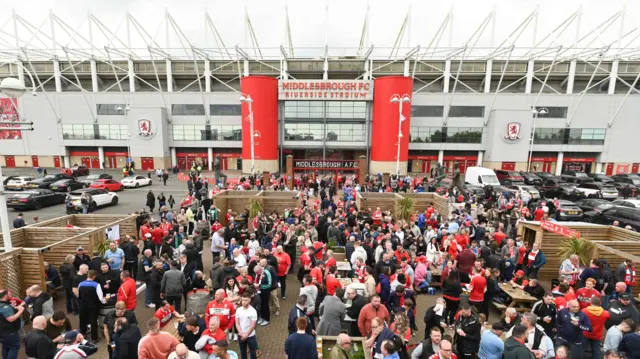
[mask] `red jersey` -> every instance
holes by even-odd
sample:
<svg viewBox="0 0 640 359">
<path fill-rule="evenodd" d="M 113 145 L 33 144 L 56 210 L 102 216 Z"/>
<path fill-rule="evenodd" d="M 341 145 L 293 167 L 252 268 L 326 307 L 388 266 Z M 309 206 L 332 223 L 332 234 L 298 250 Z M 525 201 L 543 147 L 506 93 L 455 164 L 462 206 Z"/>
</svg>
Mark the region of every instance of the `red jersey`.
<svg viewBox="0 0 640 359">
<path fill-rule="evenodd" d="M 165 223 L 167 222 L 160 224 L 160 228 L 161 228 L 163 232 L 163 236 L 169 235 L 168 234 L 172 227 L 170 223 Z"/>
<path fill-rule="evenodd" d="M 475 302 L 480 302 L 484 301 L 484 297 L 485 289 L 487 285 L 487 282 L 485 277 L 481 275 L 477 275 L 472 278 L 470 284 L 472 288 L 471 292 L 469 294 L 469 300 Z"/>
<path fill-rule="evenodd" d="M 382 215 L 381 211 L 375 211 L 373 214 L 373 223 L 377 225 L 379 225 L 381 221 L 382 217 Z"/>
<path fill-rule="evenodd" d="M 404 259 L 407 259 L 407 261 L 410 261 L 410 256 L 407 251 L 401 252 L 399 251 L 401 250 L 396 250 L 395 252 L 395 256 L 398 263 L 400 263 L 404 257 Z"/>
<path fill-rule="evenodd" d="M 204 330 L 201 335 L 204 336 L 208 336 L 214 339 L 214 341 L 222 340 L 226 340 L 226 333 L 220 328 L 219 327 L 215 333 L 210 333 L 212 332 L 208 329 Z M 201 350 L 205 351 L 209 354 L 213 353 L 212 345 L 207 342 L 203 348 Z"/>
<path fill-rule="evenodd" d="M 523 264 L 524 257 L 526 252 L 526 248 L 523 246 L 522 246 L 518 248 L 519 254 L 518 264 Z"/>
<path fill-rule="evenodd" d="M 441 359 L 440 354 L 438 353 L 430 356 L 429 359 Z M 450 359 L 458 359 L 457 355 L 453 353 L 451 353 L 451 355 Z"/>
<path fill-rule="evenodd" d="M 159 227 L 156 227 L 151 231 L 152 237 L 154 244 L 159 245 L 161 246 L 164 235 L 163 229 Z"/>
<path fill-rule="evenodd" d="M 494 233 L 494 238 L 499 247 L 501 245 L 505 238 L 506 240 L 506 234 L 501 231 L 499 231 Z"/>
<path fill-rule="evenodd" d="M 467 235 L 457 234 L 455 236 L 456 243 L 459 244 L 462 249 L 466 248 L 469 244 L 469 239 Z"/>
<path fill-rule="evenodd" d="M 316 268 L 311 269 L 310 274 L 314 281 L 321 284 L 322 282 L 322 272 L 319 267 L 314 267 Z"/>
<path fill-rule="evenodd" d="M 276 258 L 278 263 L 277 270 L 277 275 L 280 276 L 286 276 L 288 270 L 291 265 L 291 261 L 290 256 L 286 253 L 284 252 L 278 253 L 277 252 L 273 254 Z"/>
<path fill-rule="evenodd" d="M 148 226 L 146 225 L 144 225 L 140 227 L 141 234 L 142 238 L 146 238 L 146 234 L 150 233 L 150 230 Z"/>
<path fill-rule="evenodd" d="M 331 274 L 326 275 L 326 290 L 328 295 L 334 295 L 337 288 L 341 288 L 342 286 L 338 280 Z"/>
<path fill-rule="evenodd" d="M 160 322 L 160 327 L 162 328 L 167 325 L 172 318 L 172 315 L 175 310 L 173 306 L 169 306 L 169 309 L 165 311 L 164 307 L 159 308 L 154 314 L 154 317 L 158 318 Z"/>
<path fill-rule="evenodd" d="M 580 308 L 583 309 L 589 306 L 590 306 L 590 302 L 592 297 L 601 297 L 600 292 L 599 292 L 595 289 L 588 289 L 585 287 L 578 289 L 576 293 L 576 298 L 579 302 L 580 304 Z"/>
<path fill-rule="evenodd" d="M 335 258 L 331 257 L 333 258 L 330 258 L 326 261 L 325 266 L 326 268 L 330 268 L 332 266 L 337 266 L 337 262 Z"/>
<path fill-rule="evenodd" d="M 236 278 L 236 282 L 239 283 L 244 279 L 246 278 L 247 279 L 249 283 L 253 283 L 253 278 L 249 275 L 245 276 L 247 277 L 243 277 L 240 275 L 239 274 Z"/>
<path fill-rule="evenodd" d="M 307 253 L 303 253 L 300 258 L 300 263 L 303 267 L 306 270 L 310 270 L 312 262 L 310 257 Z"/>
<path fill-rule="evenodd" d="M 322 242 L 316 241 L 317 242 L 313 242 L 313 246 L 315 249 L 315 256 L 316 260 L 321 260 L 323 259 L 324 245 Z"/>
<path fill-rule="evenodd" d="M 567 307 L 567 300 L 566 298 L 562 296 L 559 296 L 554 298 L 554 302 L 557 308 L 557 311 L 559 311 Z"/>
<path fill-rule="evenodd" d="M 545 212 L 542 208 L 537 208 L 534 212 L 534 220 L 537 221 L 541 221 L 544 216 Z"/>
<path fill-rule="evenodd" d="M 211 232 L 214 233 L 218 231 L 218 230 L 222 228 L 222 225 L 218 222 L 214 223 L 213 223 L 211 227 Z"/>
<path fill-rule="evenodd" d="M 215 299 L 208 303 L 205 309 L 205 322 L 207 326 L 211 317 L 216 316 L 220 319 L 220 327 L 224 330 L 232 328 L 235 323 L 235 309 L 234 305 L 225 299 L 219 304 Z"/>
</svg>

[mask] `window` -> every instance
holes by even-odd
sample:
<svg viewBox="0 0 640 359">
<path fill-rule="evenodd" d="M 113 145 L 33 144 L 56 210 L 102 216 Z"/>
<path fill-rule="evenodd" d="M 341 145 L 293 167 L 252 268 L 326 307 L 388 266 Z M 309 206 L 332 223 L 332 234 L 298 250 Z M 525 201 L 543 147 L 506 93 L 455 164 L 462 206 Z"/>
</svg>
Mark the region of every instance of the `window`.
<svg viewBox="0 0 640 359">
<path fill-rule="evenodd" d="M 324 101 L 285 101 L 285 118 L 308 119 L 320 119 L 324 118 Z"/>
<path fill-rule="evenodd" d="M 200 104 L 173 104 L 172 107 L 172 115 L 195 116 L 204 116 L 205 114 L 204 106 Z"/>
<path fill-rule="evenodd" d="M 211 126 L 211 136 L 212 140 L 223 141 L 242 141 L 242 125 L 218 125 L 216 126 Z"/>
<path fill-rule="evenodd" d="M 296 141 L 321 141 L 323 138 L 323 123 L 285 123 L 285 140 Z"/>
<path fill-rule="evenodd" d="M 176 140 L 190 141 L 203 140 L 207 140 L 206 125 L 173 125 L 173 139 Z"/>
<path fill-rule="evenodd" d="M 242 137 L 242 130 L 240 125 L 173 125 L 173 140 L 196 141 L 241 141 Z"/>
<path fill-rule="evenodd" d="M 326 141 L 340 141 L 361 142 L 365 142 L 365 123 L 328 123 L 326 131 Z"/>
<path fill-rule="evenodd" d="M 547 110 L 547 114 L 537 114 L 538 118 L 566 118 L 567 116 L 568 108 L 566 107 L 555 107 L 537 106 L 536 109 L 538 110 L 543 109 L 543 108 Z"/>
<path fill-rule="evenodd" d="M 411 117 L 443 117 L 444 106 L 419 106 L 415 105 L 411 107 Z"/>
<path fill-rule="evenodd" d="M 564 128 L 536 128 L 534 135 L 534 144 L 564 144 Z"/>
<path fill-rule="evenodd" d="M 87 140 L 92 140 L 96 139 L 94 128 L 94 124 L 62 124 L 63 137 L 64 139 Z"/>
<path fill-rule="evenodd" d="M 225 104 L 216 104 L 214 105 L 210 105 L 210 116 L 241 116 L 241 105 Z"/>
<path fill-rule="evenodd" d="M 574 128 L 570 129 L 562 128 L 537 128 L 535 131 L 534 144 L 560 144 L 583 145 L 604 145 L 606 130 L 604 129 L 579 129 Z"/>
<path fill-rule="evenodd" d="M 485 109 L 484 106 L 451 106 L 449 110 L 449 117 L 484 117 L 484 113 Z"/>
<path fill-rule="evenodd" d="M 412 127 L 410 133 L 410 142 L 415 143 L 481 143 L 483 127 Z"/>
<path fill-rule="evenodd" d="M 129 133 L 127 125 L 97 125 L 97 130 L 96 139 L 119 140 L 126 140 Z"/>
<path fill-rule="evenodd" d="M 97 104 L 97 114 L 100 115 L 125 115 L 124 110 L 126 106 L 125 104 Z M 119 110 L 115 109 L 118 107 L 122 108 Z"/>
<path fill-rule="evenodd" d="M 334 119 L 366 119 L 366 102 L 337 101 L 326 101 L 326 117 Z"/>
<path fill-rule="evenodd" d="M 322 119 L 326 118 L 333 119 L 365 119 L 367 110 L 366 106 L 366 102 L 362 101 L 285 101 L 285 118 L 296 119 Z"/>
</svg>

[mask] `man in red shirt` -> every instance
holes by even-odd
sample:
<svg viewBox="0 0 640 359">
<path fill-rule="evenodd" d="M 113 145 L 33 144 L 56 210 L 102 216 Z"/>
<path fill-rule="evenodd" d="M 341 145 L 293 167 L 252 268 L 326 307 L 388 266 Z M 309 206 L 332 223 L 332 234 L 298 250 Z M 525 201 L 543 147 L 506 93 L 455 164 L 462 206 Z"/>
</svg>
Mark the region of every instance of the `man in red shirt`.
<svg viewBox="0 0 640 359">
<path fill-rule="evenodd" d="M 315 252 L 315 256 L 316 260 L 322 260 L 323 258 L 324 245 L 322 242 L 316 241 L 314 242 L 313 243 L 314 250 Z"/>
<path fill-rule="evenodd" d="M 159 226 L 155 226 L 151 231 L 152 237 L 155 247 L 155 252 L 156 254 L 160 253 L 160 248 L 162 245 L 164 234 L 163 230 Z"/>
<path fill-rule="evenodd" d="M 592 328 L 591 332 L 583 331 L 583 336 L 587 339 L 587 343 L 592 349 L 595 354 L 600 348 L 603 336 L 606 322 L 610 317 L 610 313 L 601 307 L 601 297 L 592 297 L 588 306 L 582 310 L 591 322 Z"/>
<path fill-rule="evenodd" d="M 310 272 L 309 273 L 313 279 L 314 283 L 321 284 L 323 283 L 323 279 L 324 275 L 323 276 L 325 266 L 323 261 L 319 261 L 316 263 L 316 267 L 312 268 Z"/>
<path fill-rule="evenodd" d="M 214 343 L 220 340 L 226 340 L 227 336 L 225 332 L 220 328 L 220 322 L 218 317 L 212 317 L 210 321 L 209 321 L 207 325 L 207 329 L 202 332 L 201 337 L 208 337 L 214 340 L 211 341 L 209 339 L 204 346 L 200 350 L 208 353 L 209 355 L 213 353 L 213 344 L 209 344 L 212 342 Z"/>
<path fill-rule="evenodd" d="M 325 280 L 326 282 L 326 287 L 327 295 L 335 295 L 335 292 L 337 288 L 341 288 L 342 287 L 341 283 L 337 280 L 335 276 L 337 272 L 337 267 L 335 266 L 331 266 Z"/>
<path fill-rule="evenodd" d="M 409 254 L 403 247 L 399 245 L 396 250 L 394 254 L 396 259 L 397 263 L 401 263 L 403 259 L 409 260 L 411 259 Z"/>
<path fill-rule="evenodd" d="M 541 204 L 535 209 L 534 214 L 534 220 L 536 221 L 540 221 L 543 219 L 545 212 L 542 206 L 542 204 Z"/>
<path fill-rule="evenodd" d="M 165 299 L 161 303 L 161 308 L 157 309 L 154 315 L 160 322 L 160 327 L 162 328 L 168 324 L 170 320 L 174 317 L 178 318 L 182 318 L 182 315 L 181 315 L 175 311 L 174 307 L 169 304 Z"/>
<path fill-rule="evenodd" d="M 481 269 L 479 270 L 474 268 L 473 272 L 473 277 L 470 282 L 469 287 L 469 301 L 480 313 L 482 310 L 482 303 L 484 300 L 484 294 L 486 290 L 487 285 L 487 281 L 483 274 L 483 270 Z"/>
<path fill-rule="evenodd" d="M 214 299 L 208 303 L 205 309 L 205 322 L 207 325 L 212 317 L 218 317 L 220 324 L 220 328 L 226 332 L 231 329 L 235 322 L 235 309 L 234 305 L 225 299 L 225 293 L 224 289 L 218 289 L 215 293 Z"/>
<path fill-rule="evenodd" d="M 280 244 L 276 249 L 274 256 L 276 257 L 278 264 L 277 270 L 278 280 L 281 286 L 281 293 L 282 299 L 286 299 L 286 276 L 288 272 L 291 265 L 291 261 L 290 257 L 287 253 L 283 251 L 283 248 Z"/>
<path fill-rule="evenodd" d="M 327 259 L 324 266 L 328 268 L 332 266 L 337 266 L 337 262 L 335 258 L 334 259 L 334 254 L 332 250 L 328 250 L 327 253 Z"/>
<path fill-rule="evenodd" d="M 506 235 L 502 230 L 502 228 L 501 227 L 498 231 L 493 234 L 493 236 L 498 246 L 501 246 L 503 241 L 505 240 L 507 236 Z"/>
<path fill-rule="evenodd" d="M 475 254 L 471 251 L 469 247 L 466 247 L 463 251 L 458 254 L 456 258 L 457 267 L 459 271 L 460 275 L 460 281 L 463 283 L 470 283 L 470 277 L 469 275 L 474 265 L 476 258 Z"/>
<path fill-rule="evenodd" d="M 127 269 L 120 273 L 121 284 L 117 294 L 117 301 L 121 301 L 125 302 L 126 306 L 126 310 L 135 310 L 137 302 L 137 289 L 135 281 L 130 277 L 130 273 Z"/>
<path fill-rule="evenodd" d="M 594 297 L 599 297 L 601 296 L 600 292 L 595 289 L 596 280 L 593 278 L 588 278 L 585 282 L 585 287 L 578 289 L 576 293 L 576 298 L 580 304 L 580 308 L 583 309 L 587 308 L 591 303 L 591 299 Z"/>
</svg>

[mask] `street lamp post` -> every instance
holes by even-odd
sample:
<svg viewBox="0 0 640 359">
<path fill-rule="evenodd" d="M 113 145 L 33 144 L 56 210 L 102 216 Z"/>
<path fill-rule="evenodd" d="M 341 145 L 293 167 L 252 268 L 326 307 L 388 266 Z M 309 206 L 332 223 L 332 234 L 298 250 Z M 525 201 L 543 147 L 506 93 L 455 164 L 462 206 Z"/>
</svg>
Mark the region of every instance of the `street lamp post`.
<svg viewBox="0 0 640 359">
<path fill-rule="evenodd" d="M 253 109 L 252 108 L 253 100 L 249 95 L 245 94 L 241 94 L 239 101 L 242 102 L 247 103 L 249 107 L 249 113 L 250 135 L 251 159 L 251 170 L 250 174 L 254 176 L 255 166 L 255 147 L 254 137 L 258 137 L 254 133 Z"/>
<path fill-rule="evenodd" d="M 540 108 L 532 107 L 531 112 L 533 114 L 532 129 L 530 140 L 530 147 L 528 157 L 527 172 L 531 171 L 532 156 L 534 141 L 536 125 L 537 119 L 539 115 L 544 115 L 548 114 L 548 109 L 546 108 Z"/>
<path fill-rule="evenodd" d="M 11 251 L 13 248 L 11 239 L 8 214 L 8 210 L 6 204 L 6 199 L 4 191 L 4 186 L 2 185 L 0 189 L 0 224 L 2 228 L 4 247 L 5 252 Z M 24 85 L 19 79 L 9 77 L 4 79 L 0 83 L 0 91 L 11 98 L 21 98 L 27 90 Z M 31 92 L 35 95 L 35 86 L 31 75 L 27 72 L 32 81 L 32 88 Z M 16 111 L 20 119 L 22 119 L 18 111 L 18 106 L 16 106 Z M 0 165 L 0 179 L 2 176 L 2 169 Z"/>
<path fill-rule="evenodd" d="M 408 94 L 401 95 L 395 94 L 391 98 L 390 102 L 399 104 L 398 132 L 397 136 L 398 140 L 396 164 L 396 178 L 399 178 L 400 162 L 400 157 L 401 141 L 403 136 L 402 129 L 402 122 L 406 121 L 402 113 L 403 109 L 403 103 L 409 103 L 411 100 Z"/>
<path fill-rule="evenodd" d="M 119 112 L 122 112 L 125 117 L 125 123 L 129 124 L 128 123 L 128 119 L 127 117 L 130 110 L 130 106 L 127 104 L 125 104 L 124 107 L 121 105 L 117 105 L 115 106 L 115 110 Z M 127 157 L 127 162 L 128 164 L 130 160 L 132 161 L 130 142 L 131 133 L 129 131 L 127 134 L 127 152 L 128 150 Z"/>
</svg>

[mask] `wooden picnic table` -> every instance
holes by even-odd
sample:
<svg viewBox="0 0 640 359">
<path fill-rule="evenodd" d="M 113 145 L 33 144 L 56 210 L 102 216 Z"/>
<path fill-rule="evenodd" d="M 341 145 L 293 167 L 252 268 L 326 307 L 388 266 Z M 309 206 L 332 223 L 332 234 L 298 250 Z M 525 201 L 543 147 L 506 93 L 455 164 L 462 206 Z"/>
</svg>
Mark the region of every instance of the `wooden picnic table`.
<svg viewBox="0 0 640 359">
<path fill-rule="evenodd" d="M 511 298 L 511 302 L 508 308 L 515 308 L 517 311 L 524 312 L 530 311 L 532 303 L 538 302 L 538 299 L 532 296 L 523 290 L 519 288 L 515 288 L 509 283 L 504 283 L 500 286 L 506 294 Z"/>
<path fill-rule="evenodd" d="M 344 260 L 346 261 L 338 261 L 336 262 L 336 266 L 338 271 L 342 277 L 349 277 L 351 273 L 352 269 L 351 265 L 348 261 Z"/>
<path fill-rule="evenodd" d="M 430 286 L 435 287 L 442 287 L 442 283 L 444 279 L 442 277 L 442 270 L 440 266 L 436 266 L 438 267 L 431 267 L 428 269 L 432 274 L 432 282 L 431 280 Z"/>
</svg>

